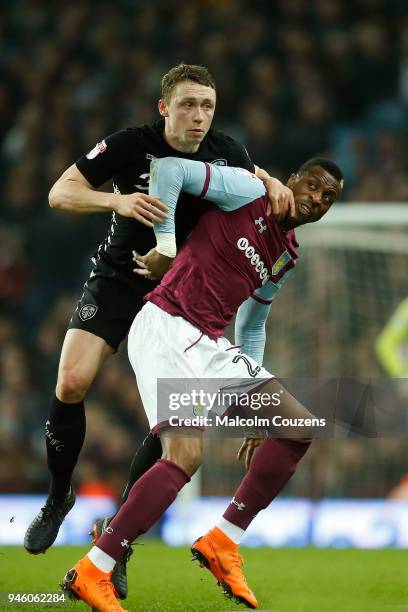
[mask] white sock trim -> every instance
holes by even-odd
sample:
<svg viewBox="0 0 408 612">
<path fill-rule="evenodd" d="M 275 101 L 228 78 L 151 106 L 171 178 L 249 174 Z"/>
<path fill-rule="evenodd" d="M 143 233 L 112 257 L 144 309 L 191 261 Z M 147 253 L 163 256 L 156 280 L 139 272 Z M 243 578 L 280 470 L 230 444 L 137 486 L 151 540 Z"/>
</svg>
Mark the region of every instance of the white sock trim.
<svg viewBox="0 0 408 612">
<path fill-rule="evenodd" d="M 117 561 L 102 550 L 94 545 L 87 555 L 91 561 L 97 568 L 103 572 L 108 573 L 112 571 Z"/>
<path fill-rule="evenodd" d="M 229 521 L 222 517 L 221 517 L 216 525 L 220 530 L 236 544 L 239 545 L 244 534 L 245 530 L 235 525 Z"/>
</svg>

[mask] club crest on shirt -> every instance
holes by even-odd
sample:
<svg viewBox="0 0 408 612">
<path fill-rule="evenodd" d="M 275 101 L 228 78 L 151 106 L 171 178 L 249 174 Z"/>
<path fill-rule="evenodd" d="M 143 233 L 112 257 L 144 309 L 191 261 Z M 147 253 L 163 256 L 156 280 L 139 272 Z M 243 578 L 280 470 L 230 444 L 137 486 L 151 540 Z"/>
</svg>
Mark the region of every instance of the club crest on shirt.
<svg viewBox="0 0 408 612">
<path fill-rule="evenodd" d="M 78 313 L 80 318 L 82 321 L 86 321 L 94 317 L 98 309 L 97 305 L 91 304 L 87 304 L 83 306 L 82 306 Z"/>
<path fill-rule="evenodd" d="M 214 160 L 210 162 L 212 165 L 223 166 L 227 166 L 227 160 L 222 158 L 221 158 Z"/>
<path fill-rule="evenodd" d="M 291 261 L 291 257 L 286 249 L 278 258 L 274 264 L 272 268 L 272 275 L 277 275 L 284 266 L 290 261 Z"/>
<path fill-rule="evenodd" d="M 86 156 L 87 159 L 93 159 L 98 155 L 106 151 L 107 147 L 105 140 L 101 142 L 96 144 L 96 145 Z"/>
</svg>

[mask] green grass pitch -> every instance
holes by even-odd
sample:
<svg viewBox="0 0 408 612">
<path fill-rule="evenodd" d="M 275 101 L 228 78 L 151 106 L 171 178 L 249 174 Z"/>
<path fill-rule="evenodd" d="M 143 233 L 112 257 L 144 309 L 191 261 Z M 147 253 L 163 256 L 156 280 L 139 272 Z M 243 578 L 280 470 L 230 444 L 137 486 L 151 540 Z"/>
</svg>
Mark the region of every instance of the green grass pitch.
<svg viewBox="0 0 408 612">
<path fill-rule="evenodd" d="M 397 550 L 368 551 L 364 550 L 288 549 L 244 549 L 245 570 L 249 584 L 258 598 L 260 609 L 276 612 L 380 612 L 408 610 L 408 552 Z M 124 602 L 128 610 L 138 612 L 219 612 L 247 609 L 224 598 L 212 575 L 206 570 L 191 562 L 188 548 L 170 548 L 158 542 L 147 540 L 141 545 L 137 546 L 129 566 L 130 597 Z M 0 552 L 0 590 L 4 601 L 4 592 L 55 592 L 63 575 L 89 548 L 54 547 L 44 555 L 30 556 L 20 547 L 1 547 Z M 58 607 L 29 604 L 8 606 L 1 603 L 0 610 L 12 611 L 73 610 L 78 612 L 89 610 L 82 602 L 71 603 Z"/>
</svg>

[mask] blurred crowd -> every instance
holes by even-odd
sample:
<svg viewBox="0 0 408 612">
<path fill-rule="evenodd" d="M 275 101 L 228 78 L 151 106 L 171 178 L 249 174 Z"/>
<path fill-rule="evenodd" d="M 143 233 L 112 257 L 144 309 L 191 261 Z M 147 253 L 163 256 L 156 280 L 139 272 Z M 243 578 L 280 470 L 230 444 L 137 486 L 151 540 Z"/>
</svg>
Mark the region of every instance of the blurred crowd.
<svg viewBox="0 0 408 612">
<path fill-rule="evenodd" d="M 160 78 L 171 66 L 181 61 L 207 65 L 217 80 L 218 96 L 215 125 L 245 143 L 253 160 L 283 180 L 307 158 L 319 154 L 329 155 L 343 167 L 346 177 L 345 201 L 408 201 L 408 7 L 405 0 L 204 0 L 189 3 L 182 0 L 97 0 L 76 0 L 56 6 L 44 0 L 3 1 L 0 11 L 0 179 L 2 183 L 0 251 L 0 491 L 43 491 L 47 482 L 43 429 L 48 409 L 48 400 L 55 382 L 60 348 L 70 314 L 90 269 L 90 258 L 110 223 L 105 215 L 72 216 L 49 210 L 47 200 L 49 188 L 67 167 L 110 132 L 158 119 L 156 104 L 160 94 Z M 80 487 L 104 487 L 118 496 L 126 476 L 128 463 L 146 428 L 133 376 L 123 349 L 101 372 L 87 402 L 87 439 L 76 478 Z M 313 458 L 307 459 L 314 495 L 324 494 L 324 480 Z M 225 463 L 233 475 L 240 468 L 232 466 L 233 444 L 227 446 Z M 356 455 L 370 462 L 371 452 L 362 447 Z M 375 489 L 372 494 L 385 494 L 386 482 Z M 342 470 L 333 463 L 334 476 Z"/>
<path fill-rule="evenodd" d="M 59 355 L 66 328 L 74 303 L 72 296 L 63 296 L 57 299 L 31 338 L 24 333 L 15 317 L 4 315 L 0 317 L 0 492 L 44 492 L 48 486 L 48 475 L 46 467 L 44 428 L 48 413 L 48 402 L 55 384 Z M 105 493 L 118 497 L 125 483 L 129 466 L 134 452 L 146 433 L 147 427 L 133 373 L 130 368 L 125 351 L 121 350 L 102 370 L 86 403 L 87 425 L 86 439 L 76 477 L 79 492 L 94 494 Z"/>
</svg>

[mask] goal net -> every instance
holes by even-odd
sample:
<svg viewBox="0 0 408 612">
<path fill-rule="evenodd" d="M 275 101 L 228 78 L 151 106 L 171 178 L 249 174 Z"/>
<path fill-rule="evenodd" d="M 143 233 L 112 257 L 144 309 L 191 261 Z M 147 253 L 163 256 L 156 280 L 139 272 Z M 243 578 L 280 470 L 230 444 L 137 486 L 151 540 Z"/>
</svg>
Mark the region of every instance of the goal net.
<svg viewBox="0 0 408 612">
<path fill-rule="evenodd" d="M 295 270 L 273 305 L 268 323 L 267 343 L 264 363 L 273 372 L 282 376 L 323 377 L 330 376 L 377 377 L 382 375 L 374 350 L 376 338 L 397 306 L 408 293 L 408 206 L 389 204 L 361 205 L 339 204 L 320 221 L 298 229 L 297 234 L 300 245 L 298 262 Z"/>
</svg>

